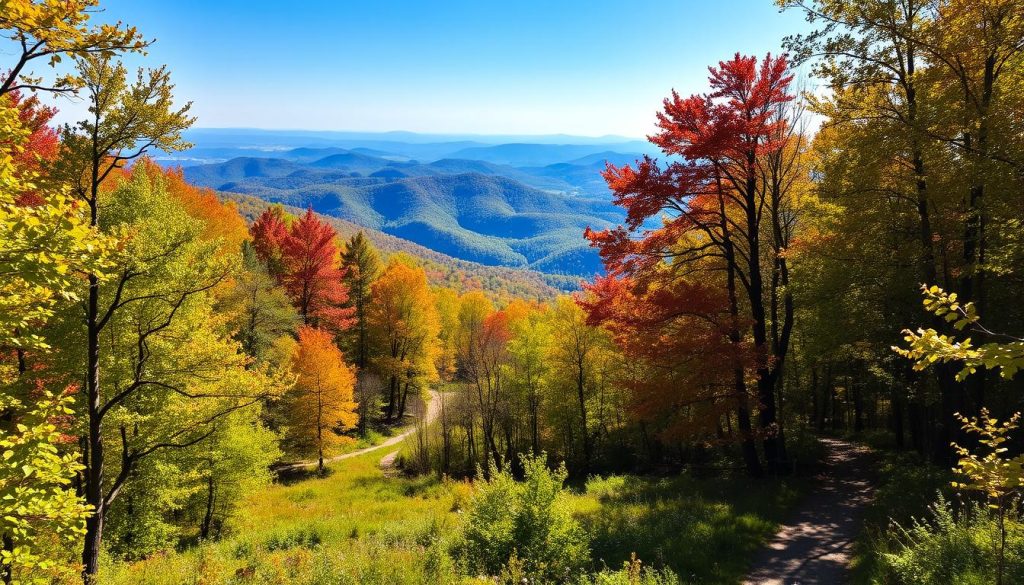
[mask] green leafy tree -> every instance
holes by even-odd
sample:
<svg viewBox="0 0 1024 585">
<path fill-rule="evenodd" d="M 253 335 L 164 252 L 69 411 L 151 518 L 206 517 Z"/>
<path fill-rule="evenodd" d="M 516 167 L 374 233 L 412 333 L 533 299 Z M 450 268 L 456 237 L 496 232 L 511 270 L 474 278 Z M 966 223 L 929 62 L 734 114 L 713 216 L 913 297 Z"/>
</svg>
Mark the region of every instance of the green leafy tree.
<svg viewBox="0 0 1024 585">
<path fill-rule="evenodd" d="M 172 86 L 166 69 L 139 71 L 134 83 L 130 82 L 125 67 L 111 61 L 109 51 L 79 56 L 76 60 L 88 107 L 88 118 L 64 129 L 61 156 L 55 174 L 71 185 L 73 194 L 87 205 L 91 226 L 107 232 L 128 227 L 124 220 L 108 222 L 101 212 L 102 185 L 120 168 L 154 148 L 172 152 L 186 146 L 179 133 L 194 122 L 188 115 L 189 104 L 177 109 L 173 103 Z M 100 374 L 102 355 L 100 337 L 118 313 L 130 310 L 144 296 L 125 296 L 126 288 L 144 274 L 150 273 L 150 263 L 160 265 L 166 256 L 139 256 L 122 263 L 117 275 L 109 280 L 110 290 L 105 292 L 98 274 L 90 273 L 85 308 L 86 338 L 83 344 L 86 349 L 84 377 L 86 394 L 87 446 L 85 480 L 85 498 L 95 511 L 88 521 L 83 556 L 85 580 L 91 580 L 98 570 L 105 509 L 124 481 L 116 482 L 116 487 L 106 491 L 104 433 L 110 409 L 141 388 L 150 386 L 143 381 L 106 397 Z M 191 282 L 185 280 L 170 304 L 174 309 L 167 317 L 173 322 L 178 307 L 191 297 L 210 289 L 216 283 L 201 278 Z M 156 241 L 166 246 L 165 255 L 177 247 L 176 243 L 154 233 Z M 151 333 L 139 332 L 144 340 L 164 328 L 158 319 L 150 323 Z M 209 267 L 207 262 L 197 260 L 198 266 Z M 174 233 L 174 224 L 169 224 L 168 234 Z M 147 300 L 167 298 L 157 294 Z"/>
<path fill-rule="evenodd" d="M 200 484 L 204 487 L 192 498 L 190 509 L 199 512 L 199 536 L 204 539 L 217 537 L 221 534 L 226 521 L 232 517 L 243 497 L 271 485 L 273 478 L 269 467 L 281 457 L 277 435 L 263 426 L 259 409 L 251 408 L 233 412 L 223 420 L 199 451 Z"/>
<path fill-rule="evenodd" d="M 539 310 L 529 309 L 525 315 L 512 321 L 510 325 L 512 338 L 509 344 L 511 383 L 526 405 L 528 413 L 528 420 L 531 451 L 534 456 L 541 452 L 540 437 L 541 410 L 546 380 L 552 366 L 548 358 L 553 340 L 553 326 L 545 313 Z"/>
<path fill-rule="evenodd" d="M 110 244 L 90 227 L 81 207 L 74 204 L 62 190 L 35 188 L 35 175 L 15 165 L 28 134 L 8 97 L 0 95 L 0 141 L 7 147 L 0 150 L 0 336 L 0 347 L 15 349 L 20 357 L 25 350 L 47 351 L 51 348 L 39 327 L 63 305 L 78 298 L 74 286 L 78 274 L 88 270 L 100 276 Z M 84 521 L 89 511 L 70 486 L 71 479 L 81 468 L 74 453 L 59 448 L 61 435 L 56 421 L 67 415 L 70 398 L 63 393 L 46 390 L 29 395 L 21 381 L 25 363 L 19 359 L 17 366 L 0 365 L 0 534 L 3 546 L 0 556 L 0 571 L 4 582 L 48 582 L 68 571 L 63 548 L 84 530 Z M 20 206 L 15 197 L 33 187 L 39 200 L 32 206 Z"/>
<path fill-rule="evenodd" d="M 300 321 L 299 317 L 284 289 L 280 287 L 257 256 L 247 241 L 243 246 L 241 268 L 234 277 L 230 290 L 221 300 L 219 308 L 230 316 L 229 326 L 247 354 L 261 361 L 276 339 L 282 336 L 294 333 Z"/>
<path fill-rule="evenodd" d="M 167 544 L 174 531 L 164 530 L 165 514 L 189 495 L 184 492 L 169 493 L 165 498 L 144 498 L 135 479 L 168 489 L 178 484 L 179 473 L 191 478 L 196 466 L 181 460 L 201 453 L 202 444 L 216 432 L 220 419 L 237 410 L 251 407 L 277 390 L 258 369 L 248 369 L 249 359 L 230 338 L 226 315 L 214 313 L 214 290 L 238 269 L 239 254 L 222 253 L 222 240 L 207 240 L 204 221 L 190 215 L 179 201 L 167 191 L 160 171 L 154 167 L 140 167 L 114 189 L 100 193 L 104 232 L 118 236 L 123 242 L 114 259 L 110 285 L 97 289 L 95 298 L 98 320 L 82 325 L 81 309 L 70 309 L 60 314 L 61 354 L 50 366 L 65 373 L 69 380 L 81 379 L 83 372 L 103 372 L 109 391 L 83 396 L 78 423 L 88 445 L 84 478 L 86 499 L 96 510 L 89 523 L 83 560 L 89 580 L 96 569 L 95 549 L 100 546 L 105 521 L 113 515 L 118 526 L 126 526 L 123 517 L 150 517 L 154 521 L 121 530 L 111 548 L 142 555 Z M 97 328 L 103 332 L 102 352 L 92 342 Z M 103 448 L 114 444 L 116 457 L 106 457 Z M 181 481 L 180 486 L 194 485 L 195 481 Z"/>
<path fill-rule="evenodd" d="M 90 510 L 80 499 L 71 485 L 71 478 L 82 468 L 76 453 L 60 452 L 61 434 L 53 421 L 71 413 L 71 397 L 46 392 L 27 405 L 5 391 L 0 391 L 0 410 L 14 418 L 13 429 L 5 430 L 0 439 L 0 528 L 4 541 L 0 556 L 5 583 L 44 583 L 72 572 L 59 552 L 63 547 L 75 542 L 84 534 L 84 520 Z"/>
<path fill-rule="evenodd" d="M 561 390 L 566 402 L 575 402 L 576 419 L 574 423 L 579 430 L 581 471 L 586 472 L 592 461 L 592 417 L 588 411 L 588 404 L 594 392 L 594 382 L 599 354 L 610 342 L 605 332 L 588 324 L 586 312 L 570 297 L 561 297 L 556 300 L 550 315 L 551 327 L 554 332 L 548 358 L 551 364 L 553 386 Z"/>
<path fill-rule="evenodd" d="M 345 271 L 343 279 L 349 290 L 349 305 L 355 309 L 355 325 L 349 336 L 353 338 L 351 343 L 352 349 L 348 352 L 355 360 L 355 364 L 360 370 L 366 367 L 369 357 L 367 315 L 367 308 L 372 301 L 371 286 L 381 272 L 380 255 L 361 229 L 346 242 L 341 259 L 342 267 Z"/>
<path fill-rule="evenodd" d="M 374 405 L 378 402 L 379 389 L 377 381 L 369 379 L 367 367 L 370 362 L 370 342 L 367 318 L 368 308 L 372 301 L 372 285 L 379 275 L 381 270 L 380 255 L 361 229 L 346 242 L 342 254 L 341 261 L 344 272 L 343 280 L 348 288 L 349 294 L 348 306 L 354 309 L 355 325 L 343 334 L 345 352 L 353 358 L 357 368 L 356 399 L 360 407 L 358 433 L 364 437 Z"/>
</svg>

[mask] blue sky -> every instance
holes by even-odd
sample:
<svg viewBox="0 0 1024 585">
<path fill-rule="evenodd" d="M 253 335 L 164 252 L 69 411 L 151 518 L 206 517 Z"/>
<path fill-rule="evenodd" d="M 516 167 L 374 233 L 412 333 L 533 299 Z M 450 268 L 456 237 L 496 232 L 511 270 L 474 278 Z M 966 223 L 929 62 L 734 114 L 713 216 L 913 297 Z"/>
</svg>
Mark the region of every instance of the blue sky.
<svg viewBox="0 0 1024 585">
<path fill-rule="evenodd" d="M 648 133 L 660 101 L 674 87 L 684 94 L 703 90 L 707 66 L 735 53 L 779 52 L 782 37 L 807 26 L 797 12 L 780 13 L 770 0 L 676 1 L 575 0 L 446 2 L 383 0 L 364 2 L 315 0 L 275 2 L 231 0 L 104 0 L 103 20 L 124 20 L 157 41 L 144 63 L 169 65 L 180 99 L 193 100 L 199 126 L 377 131 L 400 130 L 447 133 L 620 135 L 638 137 Z M 73 116 L 77 107 L 65 104 L 66 116 Z"/>
</svg>

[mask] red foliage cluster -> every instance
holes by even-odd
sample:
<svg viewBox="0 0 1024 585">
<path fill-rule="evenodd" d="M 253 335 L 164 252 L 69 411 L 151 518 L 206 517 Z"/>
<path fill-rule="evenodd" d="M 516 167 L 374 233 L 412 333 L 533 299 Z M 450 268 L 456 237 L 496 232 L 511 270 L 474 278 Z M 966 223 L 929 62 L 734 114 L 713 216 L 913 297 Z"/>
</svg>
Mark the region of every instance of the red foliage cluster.
<svg viewBox="0 0 1024 585">
<path fill-rule="evenodd" d="M 663 166 L 649 156 L 631 166 L 618 167 L 609 164 L 603 175 L 614 194 L 616 203 L 627 211 L 626 226 L 597 232 L 588 229 L 585 235 L 599 251 L 610 274 L 640 274 L 654 269 L 668 257 L 707 257 L 716 246 L 715 233 L 723 224 L 741 232 L 744 228 L 728 218 L 728 211 L 748 195 L 746 181 L 755 174 L 758 155 L 780 149 L 786 121 L 778 116 L 777 109 L 794 98 L 787 91 L 792 78 L 788 71 L 786 58 L 767 56 L 758 68 L 756 57 L 737 56 L 709 69 L 712 92 L 683 99 L 675 92 L 664 101 L 664 111 L 658 113 L 659 132 L 649 139 L 667 155 L 680 157 L 684 160 Z M 661 228 L 644 230 L 644 223 L 662 213 L 671 216 Z M 680 250 L 680 240 L 696 231 L 699 242 Z"/>
<path fill-rule="evenodd" d="M 54 161 L 59 149 L 59 133 L 49 125 L 57 112 L 55 108 L 42 105 L 36 96 L 25 97 L 18 90 L 6 94 L 11 103 L 18 111 L 20 122 L 29 132 L 28 138 L 22 145 L 22 150 L 14 156 L 16 168 L 33 173 L 40 172 L 44 164 Z M 17 202 L 21 205 L 34 205 L 41 202 L 35 193 L 29 192 L 18 195 Z M 10 144 L 3 147 L 10 149 Z"/>
<path fill-rule="evenodd" d="M 717 424 L 718 417 L 694 417 L 693 407 L 725 411 L 746 399 L 743 381 L 753 370 L 764 371 L 764 347 L 752 347 L 745 333 L 757 319 L 741 318 L 737 289 L 760 295 L 758 240 L 763 191 L 758 188 L 760 157 L 784 147 L 786 123 L 779 109 L 793 98 L 787 91 L 791 79 L 785 57 L 766 56 L 762 61 L 738 55 L 709 69 L 710 93 L 682 98 L 675 92 L 665 100 L 657 121 L 659 132 L 649 139 L 675 161 L 663 165 L 649 156 L 623 168 L 609 164 L 603 175 L 615 195 L 615 203 L 626 210 L 626 225 L 600 231 L 587 230 L 585 235 L 599 251 L 609 275 L 588 286 L 582 303 L 593 323 L 608 326 L 626 354 L 658 375 L 640 376 L 634 383 L 637 415 L 654 417 L 671 411 L 692 424 L 709 419 Z M 684 425 L 678 420 L 665 423 L 668 430 Z M 660 227 L 649 227 L 649 222 L 660 215 Z"/>
<path fill-rule="evenodd" d="M 256 254 L 270 267 L 271 272 L 285 288 L 303 318 L 304 323 L 337 333 L 349 328 L 354 320 L 354 308 L 343 307 L 348 300 L 348 287 L 343 283 L 344 270 L 340 267 L 339 248 L 335 230 L 309 210 L 288 227 L 280 207 L 270 207 L 250 227 Z"/>
<path fill-rule="evenodd" d="M 283 253 L 284 242 L 289 238 L 289 230 L 284 217 L 284 210 L 278 206 L 272 206 L 263 212 L 250 227 L 250 232 L 252 236 L 254 250 L 259 258 L 267 265 L 271 274 L 280 279 L 284 274 Z"/>
<path fill-rule="evenodd" d="M 587 311 L 591 324 L 606 326 L 630 364 L 643 366 L 641 373 L 623 380 L 631 396 L 630 413 L 640 420 L 660 422 L 665 438 L 696 437 L 712 438 L 721 414 L 734 410 L 741 396 L 737 394 L 733 376 L 737 368 L 747 370 L 753 362 L 752 348 L 746 343 L 733 343 L 728 336 L 731 323 L 725 291 L 713 282 L 679 280 L 667 286 L 644 288 L 628 277 L 597 277 L 577 301 Z"/>
</svg>

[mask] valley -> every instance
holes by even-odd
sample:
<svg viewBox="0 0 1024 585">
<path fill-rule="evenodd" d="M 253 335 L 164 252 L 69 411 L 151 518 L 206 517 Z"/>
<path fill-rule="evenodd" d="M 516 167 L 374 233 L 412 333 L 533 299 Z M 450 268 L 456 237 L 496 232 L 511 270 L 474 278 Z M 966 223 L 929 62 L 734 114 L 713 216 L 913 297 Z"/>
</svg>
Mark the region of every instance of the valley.
<svg viewBox="0 0 1024 585">
<path fill-rule="evenodd" d="M 622 223 L 622 210 L 611 204 L 609 192 L 601 174 L 607 163 L 625 164 L 643 156 L 638 152 L 620 152 L 609 148 L 637 148 L 635 143 L 561 144 L 516 143 L 468 147 L 466 142 L 404 143 L 368 139 L 343 141 L 346 146 L 303 146 L 288 149 L 280 145 L 302 138 L 253 133 L 247 146 L 196 147 L 171 159 L 156 158 L 165 165 L 181 164 L 189 182 L 220 191 L 251 195 L 269 202 L 305 208 L 401 238 L 455 258 L 492 266 L 527 268 L 537 272 L 586 278 L 601 271 L 598 255 L 581 235 L 586 228 L 603 229 Z M 198 154 L 232 157 L 220 162 L 187 165 Z M 198 140 L 216 143 L 216 138 L 200 132 Z M 443 156 L 434 160 L 416 160 L 412 155 Z"/>
</svg>

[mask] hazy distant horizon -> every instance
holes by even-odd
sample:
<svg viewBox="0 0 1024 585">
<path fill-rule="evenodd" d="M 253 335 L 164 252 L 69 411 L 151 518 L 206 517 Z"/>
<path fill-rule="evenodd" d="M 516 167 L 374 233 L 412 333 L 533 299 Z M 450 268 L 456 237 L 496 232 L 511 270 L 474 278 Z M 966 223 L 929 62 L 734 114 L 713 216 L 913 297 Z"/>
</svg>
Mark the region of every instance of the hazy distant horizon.
<svg viewBox="0 0 1024 585">
<path fill-rule="evenodd" d="M 450 132 L 438 131 L 424 132 L 401 129 L 383 130 L 369 130 L 322 128 L 270 128 L 254 126 L 207 126 L 197 125 L 187 130 L 186 134 L 194 133 L 253 134 L 303 136 L 333 135 L 345 139 L 357 139 L 361 137 L 392 137 L 406 141 L 414 137 L 417 141 L 486 139 L 490 142 L 497 140 L 501 142 L 521 142 L 542 141 L 547 144 L 552 144 L 551 140 L 566 140 L 570 143 L 598 143 L 647 142 L 647 136 L 629 136 L 617 134 L 591 135 L 559 132 L 545 133 L 524 133 L 520 134 L 496 132 Z"/>
</svg>

